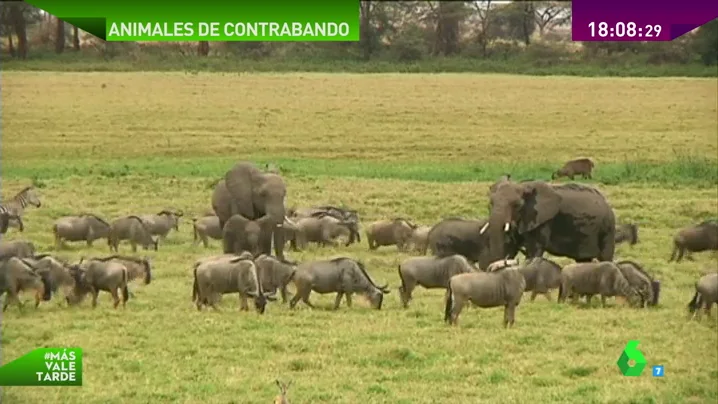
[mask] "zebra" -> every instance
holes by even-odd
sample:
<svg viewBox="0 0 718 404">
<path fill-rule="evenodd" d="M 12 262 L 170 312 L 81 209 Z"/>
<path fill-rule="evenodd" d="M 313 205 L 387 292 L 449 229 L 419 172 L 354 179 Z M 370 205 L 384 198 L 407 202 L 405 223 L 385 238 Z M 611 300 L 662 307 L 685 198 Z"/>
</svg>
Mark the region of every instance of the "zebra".
<svg viewBox="0 0 718 404">
<path fill-rule="evenodd" d="M 16 194 L 10 201 L 0 204 L 0 233 L 4 234 L 9 227 L 16 227 L 22 232 L 24 227 L 21 218 L 21 217 L 25 209 L 28 205 L 33 206 L 38 208 L 41 207 L 41 202 L 38 194 L 34 186 L 28 186 Z"/>
</svg>

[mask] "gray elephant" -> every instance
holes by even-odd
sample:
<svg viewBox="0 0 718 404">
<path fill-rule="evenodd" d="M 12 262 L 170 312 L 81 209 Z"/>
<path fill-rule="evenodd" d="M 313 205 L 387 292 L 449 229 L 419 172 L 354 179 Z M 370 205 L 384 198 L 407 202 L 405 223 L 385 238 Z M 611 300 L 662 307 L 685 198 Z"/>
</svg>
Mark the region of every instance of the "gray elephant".
<svg viewBox="0 0 718 404">
<path fill-rule="evenodd" d="M 269 217 L 265 216 L 257 220 L 251 220 L 239 214 L 236 214 L 231 216 L 224 226 L 222 231 L 223 251 L 226 254 L 238 254 L 244 251 L 248 251 L 254 256 L 260 255 L 260 240 L 262 233 L 266 234 L 272 231 L 270 227 L 272 224 Z"/>
<path fill-rule="evenodd" d="M 256 220 L 268 216 L 267 222 L 271 224 L 270 231 L 262 233 L 260 239 L 260 253 L 271 254 L 272 244 L 274 244 L 275 256 L 284 260 L 285 232 L 280 230 L 286 217 L 285 205 L 286 187 L 282 177 L 276 174 L 263 172 L 250 162 L 240 161 L 233 166 L 215 186 L 211 200 L 213 209 L 218 218 L 222 229 L 232 215 L 239 214 L 251 220 Z"/>
<path fill-rule="evenodd" d="M 688 309 L 692 316 L 690 317 L 700 319 L 700 309 L 703 308 L 705 312 L 706 316 L 710 316 L 711 307 L 714 303 L 718 303 L 718 273 L 712 273 L 702 276 L 695 284 L 695 293 L 688 305 Z"/>
<path fill-rule="evenodd" d="M 614 257 L 616 222 L 613 210 L 602 193 L 593 187 L 572 183 L 561 185 L 552 185 L 542 181 L 528 181 L 517 183 L 510 180 L 502 179 L 489 188 L 490 212 L 488 224 L 489 246 L 491 261 L 503 259 L 507 256 L 504 232 L 516 226 L 519 245 L 525 248 L 528 259 L 541 256 L 546 252 L 559 257 L 567 257 L 579 262 L 589 262 L 594 259 L 601 261 L 612 261 Z"/>
<path fill-rule="evenodd" d="M 693 252 L 714 251 L 718 250 L 718 221 L 710 220 L 706 220 L 697 225 L 685 228 L 681 230 L 673 238 L 674 248 L 671 256 L 669 262 L 673 261 L 680 262 L 686 252 Z"/>
<path fill-rule="evenodd" d="M 477 263 L 481 269 L 486 270 L 491 262 L 498 261 L 491 258 L 488 247 L 488 235 L 484 233 L 489 222 L 484 219 L 465 219 L 453 217 L 444 219 L 432 227 L 427 236 L 428 247 L 432 254 L 438 257 L 445 257 L 457 254 L 463 256 L 472 263 Z M 517 241 L 512 238 L 516 231 L 511 231 L 504 234 L 505 240 L 504 250 L 507 256 L 513 257 L 519 252 Z"/>
</svg>

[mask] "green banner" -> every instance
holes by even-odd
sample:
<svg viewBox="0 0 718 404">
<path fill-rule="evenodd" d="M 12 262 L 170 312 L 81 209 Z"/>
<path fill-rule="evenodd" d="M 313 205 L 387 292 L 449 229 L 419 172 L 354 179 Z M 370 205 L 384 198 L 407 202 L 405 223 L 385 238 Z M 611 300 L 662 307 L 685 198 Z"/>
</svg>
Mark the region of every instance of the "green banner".
<svg viewBox="0 0 718 404">
<path fill-rule="evenodd" d="M 0 386 L 82 386 L 82 348 L 38 348 L 0 367 Z"/>
<path fill-rule="evenodd" d="M 31 0 L 27 2 L 106 41 L 317 41 L 359 41 L 359 0 L 333 0 L 329 1 L 309 0 L 300 1 L 288 0 L 239 1 L 235 2 L 212 0 L 197 1 L 137 0 L 111 1 L 76 0 Z"/>
</svg>

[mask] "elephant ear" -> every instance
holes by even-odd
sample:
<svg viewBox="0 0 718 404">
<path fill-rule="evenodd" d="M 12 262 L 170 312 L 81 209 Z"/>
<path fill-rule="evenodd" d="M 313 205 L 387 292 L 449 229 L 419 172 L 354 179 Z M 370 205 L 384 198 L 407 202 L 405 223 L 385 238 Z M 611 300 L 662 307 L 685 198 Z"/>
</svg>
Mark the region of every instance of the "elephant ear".
<svg viewBox="0 0 718 404">
<path fill-rule="evenodd" d="M 551 185 L 541 181 L 522 183 L 524 204 L 521 210 L 521 219 L 518 224 L 518 230 L 521 235 L 532 230 L 552 219 L 558 212 L 562 198 Z"/>
<path fill-rule="evenodd" d="M 224 181 L 230 198 L 227 202 L 231 208 L 232 215 L 238 213 L 248 218 L 254 218 L 253 203 L 253 195 L 255 184 L 255 179 L 258 169 L 248 162 L 239 162 L 232 167 L 225 175 Z"/>
</svg>

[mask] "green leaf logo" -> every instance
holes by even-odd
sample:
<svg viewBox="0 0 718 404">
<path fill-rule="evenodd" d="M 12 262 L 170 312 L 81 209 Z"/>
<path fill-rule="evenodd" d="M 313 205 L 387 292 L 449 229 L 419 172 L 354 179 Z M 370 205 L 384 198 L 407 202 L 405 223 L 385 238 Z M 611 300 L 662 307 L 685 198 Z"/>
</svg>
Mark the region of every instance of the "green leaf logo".
<svg viewBox="0 0 718 404">
<path fill-rule="evenodd" d="M 627 344 L 617 362 L 617 364 L 621 372 L 625 376 L 640 376 L 647 364 L 642 352 L 636 349 L 640 342 L 637 340 L 630 340 Z M 631 359 L 635 362 L 634 366 L 630 366 L 629 362 Z"/>
</svg>

